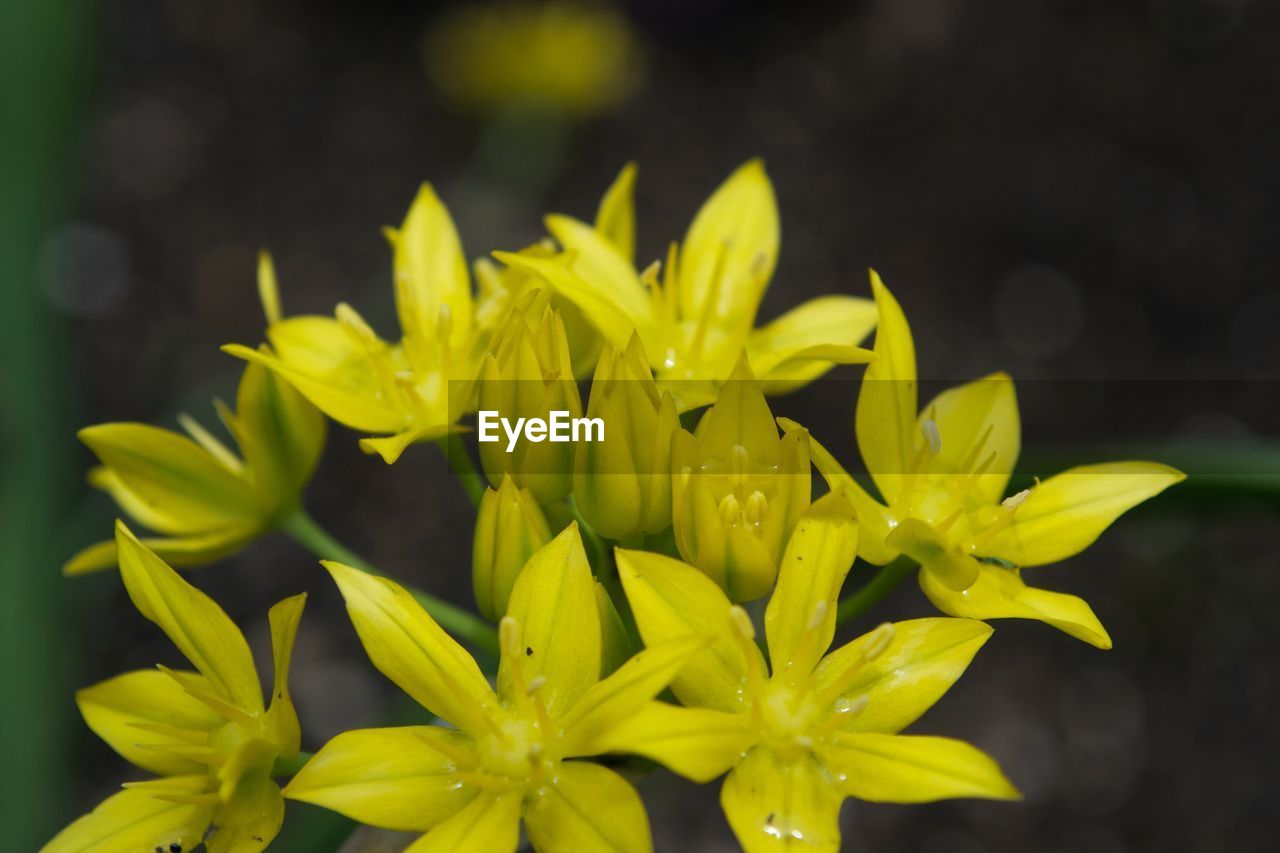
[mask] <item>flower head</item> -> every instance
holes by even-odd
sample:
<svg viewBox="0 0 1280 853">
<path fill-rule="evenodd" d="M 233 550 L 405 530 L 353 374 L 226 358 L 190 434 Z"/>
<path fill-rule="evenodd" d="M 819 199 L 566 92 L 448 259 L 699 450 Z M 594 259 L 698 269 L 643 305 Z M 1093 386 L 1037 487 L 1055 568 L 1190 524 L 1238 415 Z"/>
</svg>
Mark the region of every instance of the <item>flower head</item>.
<svg viewBox="0 0 1280 853">
<path fill-rule="evenodd" d="M 1008 617 L 1038 619 L 1100 648 L 1110 648 L 1111 640 L 1088 604 L 1074 596 L 1029 587 L 1022 581 L 1022 569 L 1059 561 L 1086 549 L 1119 515 L 1185 478 L 1181 472 L 1154 462 L 1129 461 L 1076 467 L 1005 498 L 1004 494 L 1020 451 L 1020 422 L 1012 380 L 1002 372 L 944 391 L 918 411 L 914 344 L 906 318 L 893 296 L 873 271 L 871 279 L 880 316 L 875 343 L 876 360 L 867 369 L 858 399 L 855 422 L 858 448 L 883 501 L 870 497 L 824 447 L 812 441 L 814 463 L 833 489 L 842 491 L 857 508 L 862 529 L 860 556 L 880 565 L 903 553 L 921 564 L 920 585 L 938 608 L 953 615 L 984 619 Z M 784 429 L 796 429 L 795 423 L 783 421 Z"/>
<path fill-rule="evenodd" d="M 87 725 L 124 758 L 161 778 L 132 784 L 68 826 L 46 846 L 45 851 L 122 850 L 193 851 L 203 840 L 210 853 L 263 851 L 279 831 L 284 811 L 283 798 L 273 778 L 277 760 L 289 760 L 299 755 L 300 729 L 287 684 L 293 643 L 305 601 L 303 594 L 278 602 L 269 612 L 275 671 L 270 704 L 265 703 L 250 650 L 241 632 L 214 601 L 189 584 L 118 522 L 117 539 L 122 579 L 136 608 L 166 634 L 197 671 L 143 670 L 130 672 L 79 691 L 76 699 Z"/>
<path fill-rule="evenodd" d="M 522 819 L 533 847 L 545 851 L 609 848 L 642 851 L 650 848 L 647 818 L 635 789 L 612 770 L 580 759 L 598 753 L 596 742 L 660 691 L 703 642 L 689 635 L 650 647 L 601 680 L 606 644 L 597 592 L 576 525 L 572 525 L 532 556 L 517 580 L 500 627 L 501 654 L 495 691 L 468 653 L 438 627 L 406 591 L 393 582 L 333 563 L 325 563 L 339 586 L 358 634 L 376 667 L 451 728 L 425 726 L 351 731 L 332 739 L 294 778 L 285 791 L 288 797 L 325 806 L 371 825 L 426 833 L 414 849 L 515 851 Z"/>
<path fill-rule="evenodd" d="M 823 296 L 805 303 L 759 329 L 756 325 L 758 311 L 778 258 L 779 222 L 774 191 L 761 161 L 753 160 L 740 167 L 701 207 L 680 246 L 672 244 L 663 264 L 653 264 L 638 274 L 634 266 L 633 167 L 628 166 L 607 193 L 594 227 L 568 216 L 547 216 L 547 228 L 565 251 L 552 259 L 540 253 L 494 253 L 504 263 L 537 275 L 584 312 L 604 339 L 621 351 L 637 333 L 659 383 L 673 393 L 682 411 L 712 402 L 719 384 L 729 377 L 744 347 L 768 394 L 780 393 L 806 385 L 836 364 L 866 362 L 871 354 L 857 345 L 874 327 L 876 312 L 870 300 L 847 296 Z"/>
<path fill-rule="evenodd" d="M 146 539 L 147 545 L 167 561 L 179 566 L 200 565 L 232 553 L 263 533 L 297 505 L 324 447 L 325 423 L 320 413 L 288 384 L 260 366 L 250 364 L 242 374 L 234 413 L 219 403 L 218 413 L 240 452 L 235 453 L 193 419 L 183 414 L 179 420 L 190 436 L 141 423 L 108 423 L 81 429 L 78 437 L 96 454 L 103 465 L 90 471 L 89 482 L 109 493 L 129 516 L 162 536 Z M 116 566 L 116 542 L 108 541 L 91 546 L 74 556 L 63 569 L 69 575 Z"/>
<path fill-rule="evenodd" d="M 340 303 L 333 318 L 318 316 L 281 317 L 274 271 L 265 256 L 260 268 L 259 284 L 268 313 L 270 352 L 232 344 L 223 348 L 227 353 L 264 365 L 291 384 L 329 417 L 355 430 L 385 435 L 363 439 L 360 447 L 392 464 L 411 443 L 439 438 L 456 429 L 454 422 L 469 409 L 473 387 L 494 323 L 500 321 L 503 311 L 486 311 L 487 324 L 480 322 L 462 247 L 450 215 L 429 184 L 423 184 L 401 228 L 385 230 L 393 251 L 395 301 L 402 334 L 398 342 L 383 341 L 351 306 Z"/>
<path fill-rule="evenodd" d="M 846 796 L 878 802 L 916 803 L 955 797 L 1015 798 L 1017 793 L 990 758 L 968 744 L 952 739 L 898 734 L 938 700 L 961 675 L 992 629 L 973 620 L 938 618 L 885 624 L 827 654 L 835 632 L 836 598 L 858 547 L 852 508 L 844 498 L 833 493 L 814 503 L 802 518 L 787 547 L 776 588 L 765 613 L 768 663 L 757 644 L 751 618 L 702 574 L 676 560 L 652 553 L 618 550 L 619 573 L 646 645 L 693 633 L 709 638 L 709 645 L 689 658 L 670 687 L 687 708 L 654 702 L 601 738 L 599 746 L 646 755 L 699 782 L 730 772 L 722 788 L 721 804 L 740 843 L 749 851 L 784 850 L 799 842 L 808 849 L 836 851 L 840 844 L 838 810 Z"/>
</svg>

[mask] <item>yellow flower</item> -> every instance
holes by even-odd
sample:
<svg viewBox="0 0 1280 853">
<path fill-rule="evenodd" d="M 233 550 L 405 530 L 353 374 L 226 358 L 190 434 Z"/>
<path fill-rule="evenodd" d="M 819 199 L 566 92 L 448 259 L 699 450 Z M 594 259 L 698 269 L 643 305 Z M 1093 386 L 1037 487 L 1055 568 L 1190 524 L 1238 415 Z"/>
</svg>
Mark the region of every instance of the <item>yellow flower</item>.
<svg viewBox="0 0 1280 853">
<path fill-rule="evenodd" d="M 540 276 L 563 297 L 575 303 L 617 350 L 625 349 L 633 332 L 638 334 L 659 383 L 672 392 L 683 411 L 713 401 L 716 389 L 730 374 L 744 347 L 768 394 L 784 393 L 809 383 L 836 364 L 867 362 L 871 354 L 857 345 L 874 327 L 876 312 L 871 300 L 848 296 L 827 295 L 804 303 L 763 327 L 755 328 L 758 310 L 778 258 L 779 220 L 773 189 L 762 163 L 755 159 L 740 167 L 701 207 L 679 248 L 672 244 L 664 266 L 654 264 L 638 275 L 634 267 L 633 166 L 628 166 L 607 193 L 594 227 L 564 215 L 547 216 L 546 226 L 565 251 L 560 257 L 548 258 L 542 253 L 494 253 L 504 263 Z"/>
<path fill-rule="evenodd" d="M 221 419 L 239 447 L 239 456 L 185 414 L 179 419 L 191 437 L 141 423 L 109 423 L 81 429 L 78 437 L 96 454 L 103 465 L 90 471 L 89 483 L 109 493 L 128 515 L 164 537 L 148 538 L 145 543 L 171 564 L 186 566 L 204 564 L 236 551 L 298 506 L 302 491 L 313 472 L 324 445 L 325 421 L 318 411 L 288 385 L 260 366 L 247 365 L 239 383 L 236 413 L 218 405 Z M 63 569 L 69 575 L 116 566 L 116 542 L 108 541 L 93 545 L 73 557 Z"/>
<path fill-rule="evenodd" d="M 716 582 L 735 602 L 760 598 L 772 588 L 783 549 L 798 520 L 810 503 L 811 475 L 807 434 L 795 430 L 781 438 L 759 384 L 743 358 L 720 390 L 717 402 L 703 414 L 694 436 L 682 430 L 676 433 L 672 449 L 672 504 L 675 539 L 681 556 Z"/>
<path fill-rule="evenodd" d="M 577 385 L 573 377 L 566 333 L 559 314 L 549 306 L 544 306 L 539 322 L 531 327 L 522 310 L 512 311 L 484 359 L 478 393 L 480 410 L 496 412 L 499 417 L 511 420 L 539 418 L 546 421 L 554 411 L 567 412 L 569 418 L 582 417 L 582 407 Z M 573 443 L 519 439 L 512 450 L 510 439 L 499 431 L 498 441 L 478 443 L 481 465 L 493 486 L 509 475 L 518 486 L 529 490 L 541 504 L 550 505 L 563 499 L 570 492 Z"/>
<path fill-rule="evenodd" d="M 843 491 L 857 509 L 862 530 L 860 556 L 875 564 L 884 564 L 903 553 L 921 564 L 920 585 L 939 610 L 957 616 L 985 619 L 1010 617 L 1040 620 L 1099 648 L 1110 648 L 1111 639 L 1087 603 L 1077 597 L 1026 586 L 1021 569 L 1060 561 L 1085 549 L 1122 513 L 1185 478 L 1180 471 L 1155 462 L 1127 461 L 1077 467 L 1037 483 L 1032 489 L 1003 497 L 1020 449 L 1020 420 L 1012 380 L 1002 372 L 944 391 L 917 413 L 917 381 L 914 347 L 908 322 L 896 300 L 873 271 L 871 280 L 880 316 L 875 345 L 876 360 L 866 370 L 857 404 L 855 424 L 858 448 L 884 503 L 869 496 L 824 447 L 812 441 L 814 463 L 833 489 Z M 784 430 L 796 425 L 783 421 Z"/>
<path fill-rule="evenodd" d="M 301 732 L 288 688 L 288 672 L 293 643 L 306 595 L 293 596 L 276 604 L 268 613 L 275 664 L 270 705 L 265 705 L 252 655 L 243 635 L 214 601 L 190 585 L 118 522 L 117 533 L 121 575 L 131 599 L 141 614 L 161 628 L 197 671 L 141 670 L 130 672 L 79 691 L 76 699 L 87 725 L 125 759 L 161 778 L 131 784 L 64 829 L 44 849 L 49 853 L 64 851 L 192 851 L 204 840 L 208 853 L 249 853 L 265 849 L 279 831 L 285 809 L 280 790 L 273 778 L 276 762 L 297 757 Z"/>
<path fill-rule="evenodd" d="M 595 115 L 609 110 L 629 98 L 643 80 L 643 53 L 624 15 L 601 3 L 555 2 L 510 2 L 458 8 L 430 29 L 424 48 L 424 59 L 432 81 L 444 96 L 459 106 L 479 112 L 494 112 L 513 107 L 550 107 L 571 115 Z"/>
<path fill-rule="evenodd" d="M 517 487 L 509 476 L 504 476 L 499 487 L 486 489 L 478 506 L 473 541 L 472 562 L 474 592 L 479 612 L 488 619 L 497 621 L 506 610 L 511 591 L 521 570 L 531 556 L 551 539 L 548 523 L 540 507 L 528 490 Z"/>
<path fill-rule="evenodd" d="M 787 548 L 776 589 L 764 615 L 769 664 L 757 645 L 750 617 L 699 572 L 674 559 L 652 553 L 618 550 L 618 570 L 646 645 L 659 645 L 692 632 L 711 641 L 688 660 L 670 686 L 685 708 L 654 702 L 602 737 L 596 746 L 648 756 L 695 781 L 708 781 L 731 769 L 722 789 L 721 802 L 732 829 L 747 852 L 804 849 L 833 852 L 840 847 L 839 808 L 846 796 L 876 802 L 915 803 L 955 797 L 1014 798 L 1018 795 L 991 758 L 966 743 L 945 738 L 899 735 L 951 687 L 992 632 L 988 625 L 974 620 L 935 618 L 885 624 L 827 654 L 835 633 L 836 599 L 858 545 L 852 506 L 839 495 L 831 494 L 814 503 L 801 520 Z"/>
<path fill-rule="evenodd" d="M 478 321 L 467 265 L 452 218 L 429 184 L 423 184 L 400 229 L 385 230 L 393 251 L 395 298 L 402 336 L 396 344 L 382 340 L 355 310 L 345 303 L 338 306 L 334 317 L 304 316 L 281 319 L 274 271 L 264 255 L 258 282 L 268 314 L 267 336 L 272 351 L 261 351 L 234 344 L 222 348 L 229 354 L 264 365 L 286 380 L 329 417 L 357 431 L 390 435 L 362 439 L 360 447 L 392 464 L 410 444 L 440 438 L 455 430 L 455 421 L 469 410 L 480 362 L 494 327 Z M 501 312 L 488 310 L 489 323 L 497 322 Z"/>
<path fill-rule="evenodd" d="M 593 378 L 586 417 L 601 419 L 606 426 L 604 441 L 577 444 L 573 474 L 574 500 L 584 519 L 600 534 L 613 540 L 629 540 L 639 536 L 661 532 L 671 526 L 671 443 L 679 425 L 674 400 L 669 393 L 659 393 L 638 337 L 633 336 L 625 351 L 616 351 L 606 344 Z"/>
<path fill-rule="evenodd" d="M 594 742 L 658 693 L 702 642 L 689 636 L 654 645 L 600 680 L 605 634 L 597 592 L 576 525 L 572 525 L 533 556 L 518 577 L 500 627 L 501 655 L 495 692 L 473 659 L 398 585 L 334 563 L 326 563 L 347 602 L 348 611 L 369 656 L 380 671 L 448 725 L 359 730 L 341 734 L 328 743 L 290 782 L 285 796 L 324 806 L 374 826 L 426 833 L 408 849 L 486 852 L 516 850 L 521 819 L 533 848 L 543 851 L 615 850 L 642 851 L 651 848 L 647 818 L 640 797 L 620 775 L 600 765 L 577 759 L 595 754 Z"/>
</svg>

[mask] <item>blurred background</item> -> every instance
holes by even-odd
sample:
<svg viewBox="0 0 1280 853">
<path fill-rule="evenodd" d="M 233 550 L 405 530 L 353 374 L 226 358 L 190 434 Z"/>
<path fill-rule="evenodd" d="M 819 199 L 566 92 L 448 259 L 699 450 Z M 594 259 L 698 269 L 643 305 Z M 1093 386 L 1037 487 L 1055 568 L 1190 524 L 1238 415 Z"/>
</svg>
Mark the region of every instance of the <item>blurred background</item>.
<svg viewBox="0 0 1280 853">
<path fill-rule="evenodd" d="M 912 319 L 924 378 L 965 379 L 1006 368 L 1023 384 L 1026 475 L 1114 455 L 1116 439 L 1191 470 L 1192 480 L 1123 521 L 1085 554 L 1034 579 L 1087 598 L 1112 633 L 1116 649 L 1104 654 L 1038 624 L 1003 623 L 967 675 L 916 730 L 967 738 L 996 755 L 1027 798 L 1023 804 L 846 805 L 846 848 L 958 853 L 988 851 L 1273 850 L 1279 740 L 1280 465 L 1264 439 L 1275 435 L 1280 369 L 1280 8 L 1267 0 L 730 2 L 726 0 L 637 0 L 613 6 L 431 4 L 386 1 L 7 2 L 0 12 L 0 657 L 4 667 L 0 727 L 4 849 L 29 850 L 137 774 L 79 723 L 73 689 L 175 653 L 133 609 L 112 573 L 65 581 L 57 569 L 77 548 L 108 535 L 114 507 L 82 482 L 92 457 L 73 438 L 82 424 L 132 419 L 172 426 L 179 410 L 212 422 L 211 397 L 230 397 L 239 367 L 218 345 L 261 338 L 253 265 L 260 247 L 274 252 L 288 313 L 325 312 L 344 299 L 391 333 L 390 255 L 378 227 L 399 222 L 420 181 L 432 180 L 455 216 L 470 255 L 536 241 L 548 209 L 586 217 L 624 162 L 639 161 L 639 256 L 643 265 L 681 236 L 698 205 L 740 161 L 762 155 L 778 191 L 783 251 L 763 318 L 823 292 L 865 293 L 868 265 L 882 272 Z M 335 426 L 307 505 L 342 540 L 390 573 L 468 604 L 470 510 L 437 451 L 418 446 L 393 468 L 358 452 L 353 434 Z M 414 716 L 365 658 L 332 586 L 301 547 L 271 536 L 234 558 L 192 574 L 266 653 L 266 608 L 284 595 L 309 590 L 293 680 L 309 749 L 341 730 Z M 642 784 L 660 851 L 734 849 L 717 807 L 717 791 L 657 774 Z M 803 421 L 851 464 L 854 370 L 774 406 Z M 337 850 L 351 826 L 319 810 L 293 804 L 276 850 Z M 931 612 L 915 585 L 902 585 L 882 612 L 900 617 Z M 345 841 L 352 850 L 399 842 L 364 833 Z"/>
</svg>

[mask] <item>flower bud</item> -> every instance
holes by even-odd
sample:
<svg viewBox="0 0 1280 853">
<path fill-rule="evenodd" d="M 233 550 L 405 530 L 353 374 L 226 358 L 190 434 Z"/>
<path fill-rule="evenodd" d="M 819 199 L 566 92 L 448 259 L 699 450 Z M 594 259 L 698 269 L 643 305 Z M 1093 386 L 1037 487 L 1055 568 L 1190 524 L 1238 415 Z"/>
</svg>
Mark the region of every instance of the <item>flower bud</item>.
<svg viewBox="0 0 1280 853">
<path fill-rule="evenodd" d="M 531 327 L 521 311 L 513 311 L 502 331 L 497 335 L 484 361 L 479 391 L 479 410 L 493 411 L 513 425 L 523 418 L 550 421 L 552 412 L 568 412 L 567 418 L 581 418 L 582 407 L 572 367 L 564 325 L 558 312 L 547 306 L 535 328 Z M 570 492 L 573 443 L 550 440 L 550 435 L 536 441 L 522 435 L 512 445 L 504 434 L 500 440 L 479 443 L 481 464 L 491 484 L 497 485 L 506 476 L 510 476 L 516 485 L 527 490 L 544 506 L 561 500 Z"/>
<path fill-rule="evenodd" d="M 573 480 L 575 502 L 584 519 L 601 535 L 619 541 L 665 530 L 671 523 L 671 441 L 679 426 L 675 403 L 670 393 L 659 394 L 639 338 L 633 335 L 624 353 L 606 345 L 597 366 L 588 403 L 587 418 L 599 418 L 605 425 L 603 442 L 583 442 L 576 446 Z"/>
<path fill-rule="evenodd" d="M 486 489 L 478 509 L 473 542 L 472 565 L 474 590 L 479 611 L 488 619 L 495 620 L 504 615 L 512 588 L 520 571 L 530 556 L 552 538 L 548 524 L 540 508 L 528 491 L 517 487 L 509 477 L 504 477 L 498 489 Z"/>
<path fill-rule="evenodd" d="M 683 430 L 676 433 L 672 447 L 672 491 L 673 523 L 677 546 L 682 557 L 717 582 L 734 602 L 760 598 L 772 588 L 784 548 L 799 519 L 810 502 L 811 476 L 807 433 L 794 430 L 781 438 L 759 384 L 743 358 L 719 393 L 716 403 L 703 415 L 694 436 Z"/>
</svg>

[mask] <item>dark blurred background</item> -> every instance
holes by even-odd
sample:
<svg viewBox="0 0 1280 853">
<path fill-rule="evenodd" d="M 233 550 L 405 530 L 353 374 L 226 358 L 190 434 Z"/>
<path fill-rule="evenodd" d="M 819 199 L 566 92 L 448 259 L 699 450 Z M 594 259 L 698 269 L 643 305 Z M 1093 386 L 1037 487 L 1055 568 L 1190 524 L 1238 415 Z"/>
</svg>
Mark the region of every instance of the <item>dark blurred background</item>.
<svg viewBox="0 0 1280 853">
<path fill-rule="evenodd" d="M 912 319 L 924 377 L 971 378 L 1001 368 L 1038 390 L 1024 443 L 1027 474 L 1103 454 L 1107 438 L 1214 440 L 1187 484 L 1124 520 L 1087 553 L 1032 580 L 1085 596 L 1111 631 L 1116 649 L 1102 653 L 1039 624 L 1003 623 L 968 674 L 916 730 L 967 738 L 995 754 L 1027 797 L 1023 804 L 960 802 L 913 808 L 850 803 L 844 812 L 847 848 L 962 853 L 985 851 L 1273 850 L 1276 797 L 1280 530 L 1265 453 L 1280 367 L 1280 9 L 1264 0 L 733 2 L 632 0 L 598 63 L 605 90 L 571 97 L 517 91 L 505 103 L 460 93 L 450 81 L 513 62 L 510 56 L 443 59 L 438 35 L 459 6 L 402 2 L 14 2 L 0 12 L 4 96 L 0 398 L 2 521 L 4 849 L 27 849 L 138 774 L 79 723 L 73 688 L 174 655 L 158 631 L 136 614 L 112 574 L 63 581 L 57 566 L 82 545 L 108 535 L 114 507 L 79 481 L 91 457 L 73 438 L 78 425 L 117 419 L 173 424 L 180 409 L 212 422 L 211 396 L 230 396 L 239 366 L 217 346 L 262 336 L 253 272 L 259 247 L 274 252 L 288 313 L 324 312 L 346 299 L 391 334 L 390 256 L 378 227 L 399 222 L 420 181 L 431 180 L 452 210 L 471 256 L 538 240 L 545 210 L 591 217 L 600 194 L 627 159 L 639 161 L 640 263 L 659 256 L 721 180 L 745 158 L 763 156 L 777 189 L 784 228 L 781 258 L 763 317 L 825 292 L 865 293 L 868 265 L 885 275 Z M 467 604 L 471 512 L 437 452 L 418 446 L 393 468 L 358 452 L 354 434 L 336 427 L 307 503 L 338 537 L 392 574 Z M 293 682 L 309 749 L 343 729 L 413 717 L 362 654 L 333 587 L 301 548 L 278 536 L 194 575 L 265 652 L 267 606 L 287 594 L 309 590 Z M 643 785 L 659 850 L 732 849 L 712 785 L 702 788 L 658 774 Z M 853 370 L 779 403 L 851 463 Z M 294 803 L 276 850 L 336 849 L 346 827 Z M 895 591 L 885 614 L 927 615 L 930 605 L 910 583 Z M 1079 387 L 1105 387 L 1129 405 L 1080 404 Z M 1062 442 L 1055 423 L 1086 423 Z M 1255 474 L 1246 493 L 1227 475 Z M 532 79 L 534 58 L 513 63 Z"/>
</svg>

